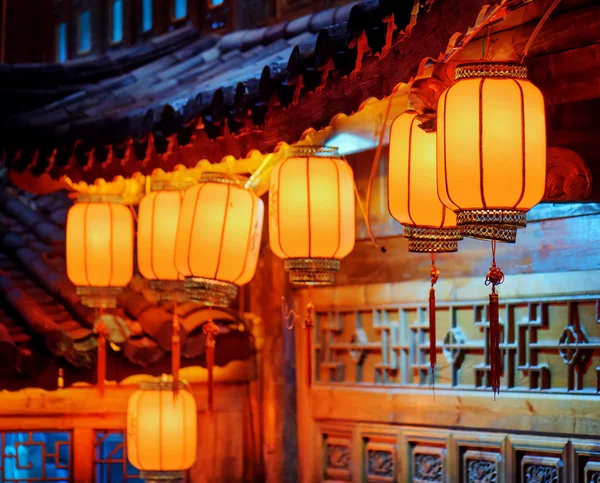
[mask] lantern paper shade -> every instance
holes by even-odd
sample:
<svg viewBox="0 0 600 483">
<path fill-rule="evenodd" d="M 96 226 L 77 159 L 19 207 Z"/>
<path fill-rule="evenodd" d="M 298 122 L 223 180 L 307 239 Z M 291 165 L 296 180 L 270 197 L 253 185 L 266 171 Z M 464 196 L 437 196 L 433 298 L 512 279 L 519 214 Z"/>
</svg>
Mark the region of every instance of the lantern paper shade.
<svg viewBox="0 0 600 483">
<path fill-rule="evenodd" d="M 408 240 L 409 252 L 452 252 L 457 250 L 457 241 L 462 238 L 456 224 L 456 215 L 438 199 L 436 173 L 436 134 L 426 132 L 420 127 L 414 110 L 408 110 L 394 120 L 391 128 L 388 181 L 388 202 L 390 214 L 403 225 L 404 235 Z"/>
<path fill-rule="evenodd" d="M 350 253 L 354 246 L 355 238 L 355 212 L 353 182 L 353 172 L 347 163 L 337 157 L 337 149 L 331 148 L 298 147 L 294 150 L 291 156 L 273 169 L 270 180 L 269 202 L 270 206 L 269 222 L 270 246 L 274 253 L 285 260 L 285 267 L 290 273 L 290 282 L 301 284 L 329 284 L 333 282 L 333 275 L 340 265 L 340 260 Z"/>
<path fill-rule="evenodd" d="M 127 447 L 128 459 L 133 466 L 144 472 L 143 477 L 149 478 L 152 473 L 177 472 L 171 476 L 184 477 L 181 473 L 190 468 L 195 461 L 197 450 L 197 410 L 194 398 L 188 391 L 180 390 L 174 395 L 172 382 L 146 382 L 129 398 L 127 418 Z"/>
<path fill-rule="evenodd" d="M 66 239 L 67 276 L 76 286 L 84 304 L 92 306 L 104 307 L 116 305 L 116 295 L 131 281 L 133 274 L 133 259 L 134 227 L 132 214 L 126 205 L 110 202 L 79 202 L 69 209 L 67 220 Z"/>
<path fill-rule="evenodd" d="M 175 262 L 178 272 L 186 277 L 186 293 L 194 300 L 215 305 L 228 305 L 237 293 L 237 287 L 247 283 L 253 278 L 256 268 L 261 240 L 264 206 L 256 194 L 240 186 L 237 180 L 214 173 L 207 173 L 201 178 L 201 183 L 186 190 L 182 202 L 175 251 Z"/>
<path fill-rule="evenodd" d="M 179 273 L 175 265 L 175 247 L 180 210 L 183 193 L 178 189 L 149 192 L 139 204 L 138 221 L 137 254 L 139 271 L 146 279 L 150 280 L 151 287 L 159 293 L 177 291 L 183 287 L 183 277 Z"/>
<path fill-rule="evenodd" d="M 516 241 L 516 230 L 525 226 L 526 212 L 540 201 L 545 190 L 546 158 L 545 115 L 544 100 L 540 91 L 526 79 L 527 71 L 525 67 L 509 64 L 479 63 L 460 66 L 456 69 L 457 82 L 443 93 L 438 104 L 437 144 L 438 168 L 438 193 L 442 203 L 457 213 L 457 222 L 463 234 L 470 237 L 509 242 Z"/>
</svg>

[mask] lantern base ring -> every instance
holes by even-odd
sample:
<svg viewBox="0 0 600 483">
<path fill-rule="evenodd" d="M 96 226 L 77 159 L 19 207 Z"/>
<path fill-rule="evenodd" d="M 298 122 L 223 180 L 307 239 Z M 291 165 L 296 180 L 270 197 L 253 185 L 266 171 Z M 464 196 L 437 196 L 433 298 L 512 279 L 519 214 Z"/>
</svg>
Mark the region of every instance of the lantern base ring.
<svg viewBox="0 0 600 483">
<path fill-rule="evenodd" d="M 147 483 L 151 483 L 165 481 L 172 481 L 183 480 L 185 477 L 185 471 L 140 471 L 140 477 Z"/>
<path fill-rule="evenodd" d="M 458 241 L 463 239 L 458 228 L 433 228 L 403 225 L 403 232 L 404 236 L 408 241 L 408 248 L 409 252 L 431 253 L 454 252 L 458 250 Z"/>
<path fill-rule="evenodd" d="M 335 272 L 339 271 L 340 265 L 340 260 L 336 259 L 314 258 L 292 258 L 284 260 L 284 268 L 289 274 L 290 283 L 297 285 L 330 285 L 334 283 L 334 276 Z"/>
<path fill-rule="evenodd" d="M 190 300 L 212 306 L 228 307 L 238 293 L 238 286 L 232 283 L 211 279 L 199 277 L 189 277 L 185 279 L 185 294 Z"/>
<path fill-rule="evenodd" d="M 182 301 L 185 297 L 185 285 L 184 280 L 150 280 L 149 284 L 158 301 L 166 301 L 173 300 Z"/>
<path fill-rule="evenodd" d="M 123 292 L 123 287 L 105 287 L 83 286 L 78 286 L 76 289 L 77 294 L 80 298 L 83 305 L 94 308 L 116 308 L 118 304 L 118 298 Z"/>
<path fill-rule="evenodd" d="M 499 242 L 514 243 L 516 240 L 517 230 L 526 227 L 526 212 L 508 209 L 490 209 L 488 210 L 465 210 L 457 212 L 457 223 L 462 235 L 472 238 L 486 240 L 494 240 Z"/>
</svg>

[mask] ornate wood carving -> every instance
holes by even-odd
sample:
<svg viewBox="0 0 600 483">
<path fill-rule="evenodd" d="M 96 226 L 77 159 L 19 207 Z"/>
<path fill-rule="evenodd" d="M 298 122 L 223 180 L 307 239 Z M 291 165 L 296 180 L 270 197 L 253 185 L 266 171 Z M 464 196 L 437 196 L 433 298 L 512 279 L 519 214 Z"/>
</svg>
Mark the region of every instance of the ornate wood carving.
<svg viewBox="0 0 600 483">
<path fill-rule="evenodd" d="M 592 191 L 592 174 L 589 168 L 585 162 L 578 154 L 571 150 L 565 148 L 555 147 L 549 147 L 547 154 L 547 168 L 546 191 L 544 197 L 545 201 L 578 201 L 588 199 Z"/>
<path fill-rule="evenodd" d="M 560 458 L 543 457 L 533 456 L 525 456 L 521 461 L 521 481 L 527 483 L 562 483 L 563 481 L 561 476 L 562 472 L 561 470 L 563 465 Z"/>
<path fill-rule="evenodd" d="M 444 480 L 444 458 L 445 450 L 441 448 L 422 446 L 418 445 L 413 451 L 413 483 L 442 483 Z"/>
<path fill-rule="evenodd" d="M 466 483 L 496 483 L 499 481 L 501 468 L 500 463 L 502 460 L 501 456 L 497 453 L 474 451 L 468 451 L 463 455 L 464 473 L 466 476 Z"/>
</svg>

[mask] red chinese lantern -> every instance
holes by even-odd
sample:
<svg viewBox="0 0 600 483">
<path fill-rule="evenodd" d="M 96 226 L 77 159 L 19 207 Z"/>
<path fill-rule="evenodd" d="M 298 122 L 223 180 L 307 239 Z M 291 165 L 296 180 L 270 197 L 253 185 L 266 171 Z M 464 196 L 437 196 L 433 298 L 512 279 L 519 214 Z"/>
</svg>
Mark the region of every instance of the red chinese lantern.
<svg viewBox="0 0 600 483">
<path fill-rule="evenodd" d="M 70 208 L 67 218 L 66 235 L 66 253 L 67 275 L 76 288 L 83 304 L 97 309 L 95 330 L 98 335 L 98 355 L 97 382 L 102 396 L 106 371 L 106 329 L 102 322 L 103 308 L 117 307 L 117 298 L 133 277 L 133 254 L 134 234 L 133 217 L 129 208 L 121 203 L 122 197 L 104 194 L 79 195 L 79 202 Z"/>
<path fill-rule="evenodd" d="M 270 179 L 269 202 L 269 227 L 271 248 L 276 255 L 284 259 L 284 267 L 290 274 L 290 281 L 295 284 L 314 285 L 326 285 L 334 282 L 334 273 L 339 270 L 340 260 L 352 251 L 355 241 L 354 177 L 351 167 L 337 155 L 337 148 L 301 146 L 292 148 L 290 156 L 273 169 Z"/>
<path fill-rule="evenodd" d="M 262 200 L 253 192 L 244 188 L 242 179 L 218 173 L 204 173 L 198 185 L 193 186 L 185 191 L 182 202 L 175 248 L 175 264 L 179 273 L 185 276 L 185 287 L 187 298 L 210 306 L 227 306 L 237 295 L 238 287 L 247 283 L 253 278 L 256 269 L 261 239 L 264 209 Z M 206 336 L 207 362 L 209 377 L 209 408 L 212 408 L 212 369 L 214 361 L 215 336 L 219 333 L 218 327 L 211 318 L 203 327 Z"/>
<path fill-rule="evenodd" d="M 269 202 L 269 228 L 271 249 L 278 256 L 284 259 L 284 269 L 289 272 L 291 284 L 308 285 L 310 299 L 310 286 L 333 284 L 335 272 L 339 270 L 340 260 L 352 251 L 355 241 L 354 179 L 352 170 L 348 164 L 338 156 L 337 148 L 325 147 L 300 146 L 291 148 L 291 155 L 273 169 L 270 179 Z M 309 301 L 304 325 L 307 339 L 307 385 L 311 387 L 312 375 L 312 355 L 313 303 Z"/>
<path fill-rule="evenodd" d="M 185 478 L 185 472 L 195 463 L 197 450 L 197 410 L 194 396 L 186 391 L 183 384 L 179 383 L 178 391 L 174 390 L 174 383 L 164 376 L 159 380 L 142 382 L 140 389 L 131 396 L 128 403 L 127 422 L 127 452 L 130 463 L 141 471 L 141 478 L 147 481 L 179 480 Z"/>
<path fill-rule="evenodd" d="M 460 65 L 456 70 L 457 82 L 446 90 L 439 99 L 437 128 L 438 192 L 441 201 L 457 214 L 457 223 L 463 235 L 492 241 L 493 262 L 485 283 L 492 286 L 489 306 L 490 328 L 489 360 L 490 364 L 490 385 L 495 393 L 499 391 L 501 355 L 499 347 L 501 337 L 498 314 L 498 296 L 495 288 L 505 277 L 495 263 L 495 242 L 516 242 L 517 229 L 525 227 L 527 211 L 542 199 L 545 188 L 546 164 L 545 108 L 542 92 L 527 80 L 527 68 L 521 65 L 487 62 Z"/>
<path fill-rule="evenodd" d="M 434 371 L 437 355 L 436 337 L 435 284 L 440 273 L 435 265 L 434 253 L 443 252 L 455 252 L 462 237 L 456 225 L 456 215 L 441 203 L 437 195 L 436 168 L 436 134 L 420 129 L 416 111 L 410 108 L 391 123 L 388 180 L 388 206 L 391 215 L 402 224 L 404 237 L 408 240 L 408 251 L 413 252 L 424 252 L 432 254 L 431 285 L 429 299 L 429 321 L 430 361 L 432 372 L 432 379 L 435 380 Z"/>
</svg>

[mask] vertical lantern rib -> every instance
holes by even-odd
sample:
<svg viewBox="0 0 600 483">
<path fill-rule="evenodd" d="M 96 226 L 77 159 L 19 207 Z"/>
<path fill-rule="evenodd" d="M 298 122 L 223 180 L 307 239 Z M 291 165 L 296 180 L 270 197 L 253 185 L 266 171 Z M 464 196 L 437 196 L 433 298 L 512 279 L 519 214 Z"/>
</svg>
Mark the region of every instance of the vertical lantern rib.
<svg viewBox="0 0 600 483">
<path fill-rule="evenodd" d="M 306 159 L 306 174 L 307 196 L 307 203 L 308 225 L 308 258 L 311 258 L 312 252 L 312 237 L 311 214 L 310 179 L 310 170 L 309 166 L 310 162 L 310 155 Z"/>
<path fill-rule="evenodd" d="M 215 269 L 215 274 L 213 278 L 216 279 L 218 278 L 218 273 L 222 256 L 223 246 L 223 242 L 225 234 L 228 219 L 229 207 L 229 201 L 230 197 L 231 185 L 227 184 L 226 186 L 227 190 L 225 205 L 225 210 L 223 220 L 219 245 L 219 250 L 216 268 Z"/>
<path fill-rule="evenodd" d="M 514 204 L 513 209 L 517 209 L 518 206 L 521 202 L 524 196 L 526 188 L 526 142 L 525 138 L 526 134 L 525 129 L 525 115 L 524 94 L 523 89 L 520 82 L 515 79 L 513 80 L 519 89 L 520 94 L 521 112 L 521 140 L 522 162 L 522 186 L 520 195 L 517 202 Z"/>
<path fill-rule="evenodd" d="M 480 81 L 479 88 L 479 153 L 480 175 L 480 191 L 481 201 L 484 209 L 487 209 L 487 204 L 485 199 L 484 180 L 484 174 L 483 151 L 483 89 L 485 80 L 484 76 Z"/>
<path fill-rule="evenodd" d="M 154 269 L 154 233 L 155 225 L 154 221 L 156 212 L 155 213 L 156 207 L 156 202 L 158 197 L 158 193 L 155 193 L 152 200 L 151 226 L 150 235 L 150 270 L 154 279 L 159 279 Z"/>
<path fill-rule="evenodd" d="M 281 228 L 280 224 L 281 214 L 281 202 L 280 204 L 281 197 L 280 193 L 281 189 L 281 182 L 280 184 L 281 177 L 281 173 L 283 170 L 284 166 L 290 158 L 288 158 L 282 162 L 277 173 L 278 177 L 277 186 L 278 191 L 277 196 L 277 227 L 279 247 L 286 258 L 290 258 L 290 257 L 285 250 L 283 245 L 281 241 Z"/>
<path fill-rule="evenodd" d="M 110 229 L 109 227 L 110 245 L 110 268 L 108 284 L 106 285 L 110 286 L 112 285 L 114 273 L 114 265 L 115 249 L 114 244 L 113 221 L 113 208 L 112 203 L 107 203 L 109 210 L 109 223 Z"/>
<path fill-rule="evenodd" d="M 414 116 L 411 121 L 409 128 L 408 150 L 407 169 L 407 185 L 408 189 L 407 196 L 407 213 L 412 224 L 416 226 L 416 224 L 411 214 L 411 205 L 410 201 L 411 195 L 410 189 L 411 183 L 411 171 L 412 151 L 412 147 L 413 127 L 417 116 Z"/>
<path fill-rule="evenodd" d="M 159 393 L 159 428 L 157 441 L 159 446 L 159 465 L 161 472 L 164 468 L 163 463 L 163 454 L 162 450 L 163 444 L 162 445 L 163 431 L 163 420 L 164 416 L 163 409 L 163 393 L 162 389 L 158 391 Z"/>
<path fill-rule="evenodd" d="M 250 192 L 246 192 L 250 197 L 252 201 L 251 214 L 249 218 L 249 225 L 247 235 L 246 247 L 244 261 L 242 269 L 237 277 L 232 281 L 235 285 L 239 279 L 245 272 L 246 267 L 249 253 L 250 249 L 250 243 L 252 235 L 252 227 L 254 219 L 254 213 L 256 201 L 254 197 Z"/>
<path fill-rule="evenodd" d="M 192 240 L 194 232 L 196 216 L 199 198 L 202 190 L 206 184 L 206 183 L 200 185 L 198 189 L 196 194 L 196 198 L 194 204 L 194 210 L 192 215 L 192 219 L 191 226 L 188 239 L 187 260 L 188 269 L 190 276 L 194 276 L 191 266 L 191 254 Z M 179 225 L 178 228 L 179 231 Z"/>
<path fill-rule="evenodd" d="M 336 258 L 336 256 L 341 246 L 341 208 L 340 203 L 341 205 L 340 194 L 340 177 L 339 168 L 337 162 L 332 160 L 333 164 L 336 169 L 337 191 L 337 211 L 338 215 L 337 219 L 338 235 L 338 240 L 337 247 L 332 256 L 332 258 Z"/>
<path fill-rule="evenodd" d="M 142 463 L 142 459 L 140 456 L 139 447 L 141 439 L 140 438 L 140 423 L 139 418 L 136 418 L 136 435 L 135 442 L 136 456 L 139 466 L 140 470 L 144 471 L 144 466 Z M 137 399 L 136 404 L 136 410 L 135 414 L 138 415 L 140 414 L 140 410 L 141 402 L 143 396 L 142 392 Z"/>
<path fill-rule="evenodd" d="M 460 207 L 455 203 L 450 195 L 449 190 L 448 178 L 447 161 L 447 143 L 446 139 L 447 113 L 447 102 L 450 92 L 452 88 L 450 87 L 444 95 L 443 114 L 444 123 L 443 136 L 443 158 L 444 168 L 445 188 L 448 199 L 454 206 L 460 210 Z"/>
<path fill-rule="evenodd" d="M 87 251 L 87 214 L 89 206 L 89 203 L 85 203 L 83 218 L 83 224 L 84 230 L 83 239 L 84 241 L 82 249 L 83 250 L 84 266 L 84 272 L 86 281 L 88 286 L 92 286 L 91 285 L 88 274 Z"/>
<path fill-rule="evenodd" d="M 175 242 L 172 256 L 173 268 L 174 266 L 177 273 L 176 280 L 180 280 L 183 278 L 181 274 L 177 268 L 176 258 L 177 244 L 177 235 L 179 231 L 181 217 L 183 209 L 183 203 L 184 191 L 179 191 L 179 210 L 177 223 L 177 227 L 175 235 Z"/>
</svg>

